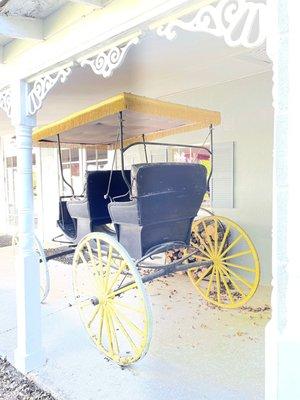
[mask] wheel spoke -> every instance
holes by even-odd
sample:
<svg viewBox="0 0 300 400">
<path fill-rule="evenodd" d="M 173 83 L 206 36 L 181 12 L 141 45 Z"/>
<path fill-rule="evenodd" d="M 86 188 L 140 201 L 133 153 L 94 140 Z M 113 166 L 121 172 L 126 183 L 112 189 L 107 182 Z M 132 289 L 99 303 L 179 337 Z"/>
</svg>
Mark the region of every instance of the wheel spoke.
<svg viewBox="0 0 300 400">
<path fill-rule="evenodd" d="M 231 303 L 235 303 L 234 302 L 232 295 L 225 278 L 223 274 L 222 270 L 220 267 L 219 271 L 221 279 L 224 285 L 230 301 Z"/>
<path fill-rule="evenodd" d="M 98 305 L 93 313 L 91 318 L 88 322 L 87 324 L 88 328 L 90 328 L 96 317 L 99 311 L 100 307 L 100 305 Z"/>
<path fill-rule="evenodd" d="M 100 290 L 102 289 L 103 280 L 101 276 L 99 277 L 97 265 L 96 265 L 93 253 L 89 242 L 87 242 L 86 245 L 86 247 L 88 251 L 89 256 L 93 269 L 95 270 L 96 282 L 99 291 Z"/>
<path fill-rule="evenodd" d="M 205 277 L 209 275 L 209 274 L 213 268 L 213 265 L 211 265 L 197 280 L 195 283 L 197 286 L 198 284 L 198 283 L 202 281 Z"/>
<path fill-rule="evenodd" d="M 117 281 L 120 275 L 124 270 L 127 266 L 124 260 L 121 265 L 113 278 L 113 279 L 109 284 L 108 288 L 107 289 L 107 293 L 111 290 Z"/>
<path fill-rule="evenodd" d="M 205 250 L 201 249 L 199 249 L 199 245 L 196 244 L 191 241 L 190 244 L 193 248 L 195 248 L 200 252 L 207 256 L 207 257 L 198 256 L 200 257 L 207 260 L 210 260 L 211 255 L 206 252 Z M 199 236 L 199 240 L 201 244 L 202 239 L 201 237 L 201 240 Z M 195 233 L 195 234 L 198 238 L 199 235 Z"/>
<path fill-rule="evenodd" d="M 223 266 L 223 267 L 228 273 L 232 275 L 238 280 L 244 284 L 246 286 L 251 289 L 252 287 L 252 285 L 244 278 L 240 276 L 228 268 L 224 265 Z"/>
<path fill-rule="evenodd" d="M 103 330 L 104 314 L 104 309 L 105 308 L 101 307 L 100 320 L 98 333 L 99 335 L 97 341 L 98 345 L 102 345 L 102 336 Z"/>
<path fill-rule="evenodd" d="M 203 219 L 203 224 L 206 236 L 208 239 L 209 244 L 211 252 L 210 254 L 212 254 L 212 256 L 214 251 L 210 235 L 207 230 L 207 227 L 205 222 Z"/>
<path fill-rule="evenodd" d="M 118 356 L 120 351 L 119 348 L 118 341 L 114 325 L 110 309 L 108 307 L 107 312 L 108 320 L 110 328 L 110 331 L 112 335 L 112 346 L 114 350 L 114 354 L 118 354 Z"/>
<path fill-rule="evenodd" d="M 223 237 L 222 240 L 218 253 L 219 256 L 223 250 L 224 246 L 230 230 L 230 224 L 227 224 L 225 232 Z"/>
<path fill-rule="evenodd" d="M 218 268 L 216 268 L 216 278 L 217 294 L 217 299 L 218 303 L 221 303 L 220 293 L 221 291 L 220 284 L 220 280 Z"/>
<path fill-rule="evenodd" d="M 214 220 L 215 231 L 214 234 L 215 232 L 214 239 L 214 252 L 215 256 L 217 254 L 218 238 L 218 223 L 216 217 Z"/>
<path fill-rule="evenodd" d="M 209 282 L 206 292 L 206 297 L 209 297 L 210 292 L 212 284 L 213 278 L 215 272 L 215 268 L 214 267 L 209 281 Z"/>
<path fill-rule="evenodd" d="M 205 253 L 205 251 L 201 249 L 201 251 L 209 257 L 213 256 L 212 255 L 208 246 L 205 241 L 198 232 L 194 232 L 194 233 L 199 240 L 201 244 L 205 247 L 206 251 Z M 198 245 L 197 248 L 199 248 Z"/>
<path fill-rule="evenodd" d="M 78 251 L 80 252 L 78 254 L 82 262 L 87 266 L 88 266 L 88 263 L 84 256 L 82 251 Z"/>
<path fill-rule="evenodd" d="M 223 264 L 221 267 L 221 268 L 223 272 L 228 279 L 239 293 L 244 297 L 246 297 L 246 294 L 244 292 L 236 282 L 228 273 L 224 268 Z"/>
<path fill-rule="evenodd" d="M 223 256 L 228 253 L 228 251 L 232 248 L 243 238 L 243 234 L 240 234 L 226 249 L 222 252 L 220 256 L 222 257 Z"/>
<path fill-rule="evenodd" d="M 190 256 L 192 257 L 196 257 L 196 259 L 202 259 L 200 260 L 210 261 L 211 259 L 212 258 L 204 257 L 201 255 L 194 254 Z M 200 250 L 199 251 L 200 253 Z"/>
<path fill-rule="evenodd" d="M 109 298 L 114 297 L 121 294 L 133 289 L 137 288 L 137 283 L 135 282 L 131 284 L 112 292 L 108 295 Z"/>
<path fill-rule="evenodd" d="M 144 332 L 138 327 L 130 320 L 121 312 L 119 310 L 117 311 L 114 309 L 113 309 L 116 315 L 117 315 L 123 320 L 127 323 L 128 327 L 129 326 L 137 333 L 141 336 L 143 337 L 144 336 Z"/>
<path fill-rule="evenodd" d="M 108 306 L 104 311 L 104 318 L 107 334 L 108 338 L 109 352 L 112 356 L 114 352 L 113 349 L 113 343 L 109 320 L 108 315 Z"/>
<path fill-rule="evenodd" d="M 234 258 L 240 257 L 244 255 L 251 254 L 251 250 L 250 249 L 248 250 L 239 252 L 229 256 L 223 257 L 222 260 L 226 260 Z"/>
<path fill-rule="evenodd" d="M 253 273 L 255 273 L 255 269 L 250 268 L 245 266 L 239 265 L 238 265 L 234 263 L 224 262 L 223 260 L 223 264 L 224 264 L 228 266 L 242 270 Z"/>
<path fill-rule="evenodd" d="M 129 334 L 128 333 L 126 329 L 118 317 L 114 310 L 114 309 L 111 308 L 111 310 L 113 314 L 113 316 L 117 324 L 121 330 L 134 351 L 135 352 L 139 351 L 136 345 L 133 341 Z"/>
<path fill-rule="evenodd" d="M 113 251 L 111 244 L 109 247 L 107 259 L 106 266 L 105 277 L 104 288 L 105 286 L 105 291 L 107 291 L 108 284 L 110 275 L 111 264 L 112 258 L 112 249 Z"/>
<path fill-rule="evenodd" d="M 101 282 L 103 283 L 104 282 L 104 278 L 103 263 L 102 254 L 101 243 L 99 239 L 97 237 L 96 241 L 97 245 L 97 258 L 98 264 L 97 271 L 99 268 Z"/>
<path fill-rule="evenodd" d="M 123 308 L 133 311 L 137 313 L 143 314 L 144 310 L 144 308 L 140 307 L 142 308 L 137 308 L 130 305 L 125 304 L 120 301 L 119 301 L 115 299 L 114 300 L 114 305 L 116 305 Z"/>
</svg>

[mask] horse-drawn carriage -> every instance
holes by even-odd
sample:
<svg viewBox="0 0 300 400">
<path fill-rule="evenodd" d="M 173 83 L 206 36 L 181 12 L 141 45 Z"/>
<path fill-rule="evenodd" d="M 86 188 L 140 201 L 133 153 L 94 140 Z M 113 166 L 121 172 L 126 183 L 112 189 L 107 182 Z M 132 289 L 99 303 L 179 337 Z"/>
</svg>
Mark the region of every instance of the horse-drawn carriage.
<svg viewBox="0 0 300 400">
<path fill-rule="evenodd" d="M 259 263 L 256 251 L 248 235 L 233 221 L 208 213 L 202 218 L 197 217 L 204 196 L 210 188 L 211 172 L 208 177 L 206 169 L 201 163 L 184 163 L 170 162 L 148 163 L 148 153 L 150 146 L 192 147 L 206 152 L 213 158 L 213 147 L 164 143 L 155 141 L 169 135 L 208 128 L 212 137 L 213 126 L 220 124 L 220 114 L 216 112 L 183 106 L 124 93 L 95 106 L 34 131 L 33 140 L 43 146 L 58 146 L 61 162 L 61 146 L 91 146 L 115 151 L 111 170 L 90 171 L 86 173 L 85 192 L 80 196 L 60 197 L 58 225 L 63 232 L 62 243 L 69 243 L 70 247 L 64 254 L 74 252 L 73 263 L 73 278 L 75 297 L 83 323 L 94 343 L 106 356 L 121 365 L 131 364 L 145 355 L 151 341 L 152 321 L 151 307 L 144 284 L 179 271 L 186 271 L 193 285 L 206 300 L 218 306 L 229 308 L 240 307 L 253 296 L 259 281 Z M 131 166 L 131 170 L 125 170 L 123 157 L 128 149 L 138 145 L 144 149 L 146 162 Z M 121 167 L 118 171 L 115 167 L 118 155 Z M 62 165 L 60 161 L 62 178 L 65 184 L 69 185 L 63 174 Z M 172 258 L 164 256 L 171 253 L 178 255 Z M 48 258 L 60 257 L 61 252 Z"/>
</svg>

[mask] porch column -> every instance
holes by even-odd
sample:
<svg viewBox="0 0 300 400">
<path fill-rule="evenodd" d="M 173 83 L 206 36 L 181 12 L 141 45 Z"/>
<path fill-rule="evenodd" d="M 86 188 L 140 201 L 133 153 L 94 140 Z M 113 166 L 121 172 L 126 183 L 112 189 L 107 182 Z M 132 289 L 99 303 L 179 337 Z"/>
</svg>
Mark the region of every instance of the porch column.
<svg viewBox="0 0 300 400">
<path fill-rule="evenodd" d="M 17 197 L 18 219 L 19 248 L 16 258 L 16 278 L 17 324 L 17 348 L 15 352 L 15 366 L 24 373 L 28 372 L 42 365 L 44 359 L 43 356 L 41 340 L 41 320 L 40 287 L 39 265 L 37 256 L 34 250 L 34 224 L 33 201 L 32 174 L 32 129 L 35 124 L 35 118 L 26 116 L 26 102 L 27 84 L 23 81 L 17 81 L 12 83 L 11 87 L 12 91 L 12 123 L 15 128 L 17 148 Z"/>
<path fill-rule="evenodd" d="M 299 98 L 300 76 L 299 38 L 300 33 L 299 18 L 297 11 L 297 2 L 287 2 L 283 0 L 268 0 L 272 8 L 274 26 L 270 29 L 269 46 L 270 54 L 274 62 L 274 100 L 275 120 L 274 147 L 273 246 L 273 268 L 272 319 L 266 330 L 266 400 L 300 400 L 300 395 L 300 314 L 299 310 L 300 296 L 299 225 L 300 221 L 299 210 L 300 201 L 299 178 Z"/>
</svg>

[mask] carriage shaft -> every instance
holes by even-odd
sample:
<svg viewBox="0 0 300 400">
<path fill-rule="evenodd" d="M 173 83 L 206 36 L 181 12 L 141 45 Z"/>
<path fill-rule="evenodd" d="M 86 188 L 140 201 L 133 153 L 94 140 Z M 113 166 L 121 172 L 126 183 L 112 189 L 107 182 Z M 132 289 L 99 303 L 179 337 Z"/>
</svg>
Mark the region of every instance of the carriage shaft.
<svg viewBox="0 0 300 400">
<path fill-rule="evenodd" d="M 194 262 L 186 264 L 177 264 L 173 265 L 165 266 L 158 270 L 153 273 L 146 275 L 142 276 L 141 279 L 143 283 L 151 282 L 160 277 L 165 276 L 181 271 L 185 271 L 192 268 L 200 268 L 198 267 L 209 268 L 213 262 L 209 261 L 203 261 L 201 262 Z M 118 287 L 117 292 L 121 291 L 121 293 L 119 293 L 115 296 L 122 295 L 123 289 L 130 288 L 130 286 L 135 285 L 135 281 L 130 281 L 125 285 Z"/>
<path fill-rule="evenodd" d="M 151 282 L 156 279 L 163 276 L 167 276 L 173 273 L 179 272 L 182 271 L 186 271 L 189 269 L 194 268 L 198 268 L 202 267 L 205 268 L 209 268 L 213 262 L 209 261 L 203 261 L 201 262 L 196 262 L 184 264 L 179 264 L 168 266 L 166 266 L 153 273 L 146 275 L 142 276 L 142 282 L 144 283 Z"/>
<path fill-rule="evenodd" d="M 74 253 L 75 251 L 75 247 L 67 250 L 61 251 L 59 253 L 55 253 L 48 256 L 46 256 L 46 261 L 52 260 L 60 257 L 63 256 Z"/>
</svg>

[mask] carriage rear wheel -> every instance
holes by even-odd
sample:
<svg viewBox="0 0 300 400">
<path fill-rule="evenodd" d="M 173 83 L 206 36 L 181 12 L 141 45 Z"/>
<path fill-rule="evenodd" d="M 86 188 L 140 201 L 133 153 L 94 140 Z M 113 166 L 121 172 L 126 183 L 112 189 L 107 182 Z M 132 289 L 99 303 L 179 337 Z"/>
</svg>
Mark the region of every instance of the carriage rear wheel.
<svg viewBox="0 0 300 400">
<path fill-rule="evenodd" d="M 81 318 L 84 325 L 89 335 L 98 349 L 111 359 L 120 365 L 129 365 L 140 359 L 146 354 L 150 344 L 152 329 L 152 314 L 149 299 L 137 268 L 125 249 L 112 237 L 104 233 L 94 232 L 85 236 L 77 246 L 74 256 L 73 265 L 73 287 Z"/>
<path fill-rule="evenodd" d="M 209 216 L 204 218 L 194 221 L 192 228 L 191 245 L 189 251 L 199 250 L 199 252 L 192 256 L 189 262 L 200 261 L 206 262 L 205 267 L 192 268 L 188 270 L 188 274 L 193 284 L 205 300 L 220 307 L 229 308 L 238 308 L 245 304 L 254 294 L 258 286 L 260 274 L 259 260 L 255 247 L 246 232 L 238 225 L 234 222 L 224 217 L 216 216 Z"/>
</svg>

